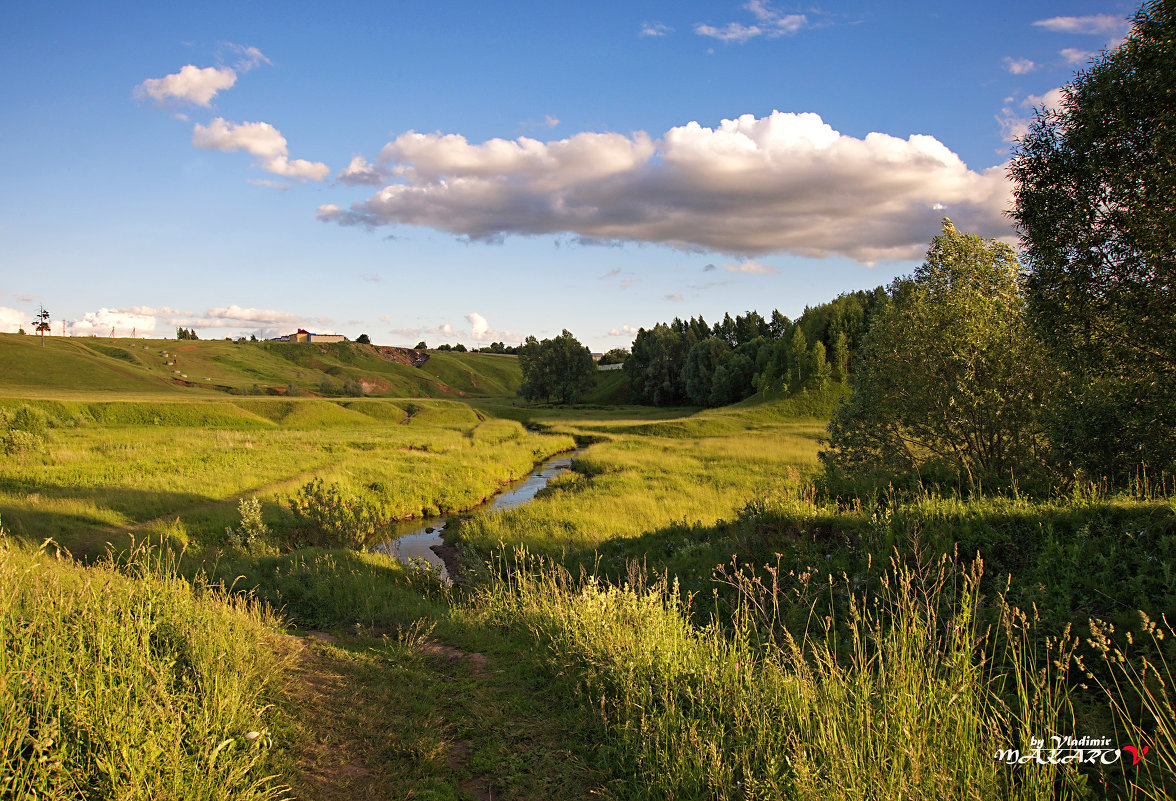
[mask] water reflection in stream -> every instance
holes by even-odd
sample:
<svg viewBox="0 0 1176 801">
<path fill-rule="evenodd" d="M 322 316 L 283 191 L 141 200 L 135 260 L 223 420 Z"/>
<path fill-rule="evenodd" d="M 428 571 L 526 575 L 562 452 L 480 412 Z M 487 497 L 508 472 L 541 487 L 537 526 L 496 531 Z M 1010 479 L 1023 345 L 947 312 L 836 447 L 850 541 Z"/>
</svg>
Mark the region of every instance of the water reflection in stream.
<svg viewBox="0 0 1176 801">
<path fill-rule="evenodd" d="M 444 544 L 442 538 L 448 522 L 446 517 L 417 518 L 396 524 L 391 532 L 391 539 L 383 544 L 376 546 L 375 550 L 390 554 L 404 562 L 421 559 L 438 568 L 442 577 L 448 580 L 448 572 L 442 559 L 433 549 Z M 584 451 L 579 450 L 552 457 L 537 467 L 526 477 L 510 484 L 487 502 L 469 511 L 474 512 L 490 512 L 511 510 L 527 503 L 557 475 L 570 467 L 571 461 Z"/>
</svg>

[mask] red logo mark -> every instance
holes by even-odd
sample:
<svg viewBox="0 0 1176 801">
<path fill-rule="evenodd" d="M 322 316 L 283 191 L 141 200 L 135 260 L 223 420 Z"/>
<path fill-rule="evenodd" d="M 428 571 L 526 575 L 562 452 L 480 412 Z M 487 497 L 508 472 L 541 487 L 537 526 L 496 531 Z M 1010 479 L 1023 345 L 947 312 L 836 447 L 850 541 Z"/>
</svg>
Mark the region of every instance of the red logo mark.
<svg viewBox="0 0 1176 801">
<path fill-rule="evenodd" d="M 1141 749 L 1134 746 L 1124 746 L 1121 750 L 1125 752 L 1130 752 L 1133 760 L 1132 764 L 1136 766 L 1147 753 L 1150 746 L 1144 744 Z"/>
</svg>

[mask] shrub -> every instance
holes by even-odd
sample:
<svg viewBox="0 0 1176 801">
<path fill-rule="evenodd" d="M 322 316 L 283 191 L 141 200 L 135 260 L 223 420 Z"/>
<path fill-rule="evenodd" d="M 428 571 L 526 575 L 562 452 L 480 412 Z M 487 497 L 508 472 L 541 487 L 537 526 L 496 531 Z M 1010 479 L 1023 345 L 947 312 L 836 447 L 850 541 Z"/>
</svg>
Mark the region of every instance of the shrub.
<svg viewBox="0 0 1176 801">
<path fill-rule="evenodd" d="M 238 508 L 241 520 L 240 526 L 235 530 L 230 527 L 226 528 L 226 533 L 230 544 L 236 547 L 248 550 L 261 543 L 269 534 L 269 529 L 262 518 L 260 501 L 256 498 L 243 498 L 239 500 Z"/>
<path fill-rule="evenodd" d="M 298 537 L 302 545 L 359 549 L 371 537 L 388 522 L 383 511 L 359 498 L 349 495 L 336 483 L 326 484 L 320 479 L 316 478 L 301 487 L 288 504 L 295 518 Z"/>
</svg>

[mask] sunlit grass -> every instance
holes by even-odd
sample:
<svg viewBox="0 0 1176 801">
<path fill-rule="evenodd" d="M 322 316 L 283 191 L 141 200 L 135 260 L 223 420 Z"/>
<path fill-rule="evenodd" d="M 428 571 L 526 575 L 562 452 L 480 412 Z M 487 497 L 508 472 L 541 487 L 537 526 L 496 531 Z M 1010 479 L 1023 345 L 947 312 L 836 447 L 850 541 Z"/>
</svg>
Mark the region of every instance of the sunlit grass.
<svg viewBox="0 0 1176 801">
<path fill-rule="evenodd" d="M 142 549 L 116 569 L 111 562 L 85 569 L 47 549 L 36 551 L 6 541 L 0 533 L 0 798 L 259 799 L 280 797 L 282 790 L 267 771 L 269 701 L 282 670 L 274 618 L 249 598 L 229 596 L 210 586 L 189 584 Z"/>
</svg>

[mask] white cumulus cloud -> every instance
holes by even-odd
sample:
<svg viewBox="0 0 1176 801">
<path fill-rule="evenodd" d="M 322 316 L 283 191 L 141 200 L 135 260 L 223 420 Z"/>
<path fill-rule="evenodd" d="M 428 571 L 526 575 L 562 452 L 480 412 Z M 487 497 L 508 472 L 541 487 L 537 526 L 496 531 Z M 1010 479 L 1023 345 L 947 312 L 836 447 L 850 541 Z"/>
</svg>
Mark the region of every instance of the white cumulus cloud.
<svg viewBox="0 0 1176 801">
<path fill-rule="evenodd" d="M 620 328 L 613 328 L 608 331 L 608 336 L 624 336 L 629 335 L 634 336 L 638 333 L 639 329 L 636 327 L 626 324 L 621 326 Z"/>
<path fill-rule="evenodd" d="M 24 318 L 27 316 L 32 317 L 16 309 L 0 306 L 0 332 L 9 333 L 17 333 L 22 327 L 28 332 L 32 331 L 32 323 Z"/>
<path fill-rule="evenodd" d="M 668 35 L 673 29 L 663 23 L 657 22 L 644 22 L 641 27 L 638 35 L 644 37 L 663 37 Z"/>
<path fill-rule="evenodd" d="M 405 133 L 385 146 L 376 161 L 396 179 L 372 196 L 345 209 L 333 203 L 320 206 L 316 217 L 322 221 L 361 226 L 414 225 L 432 227 L 475 240 L 496 241 L 507 235 L 573 234 L 586 240 L 643 242 L 751 256 L 783 251 L 808 256 L 843 255 L 869 264 L 880 259 L 919 258 L 946 212 L 961 228 L 988 236 L 1010 237 L 1013 231 L 1003 212 L 1009 207 L 1011 186 L 1002 165 L 977 173 L 934 137 L 916 134 L 905 139 L 874 132 L 861 139 L 841 134 L 816 115 L 775 112 L 760 119 L 748 114 L 710 128 L 694 122 L 671 129 L 655 141 L 646 134 L 584 133 L 549 143 L 526 138 L 472 144 L 460 135 Z"/>
<path fill-rule="evenodd" d="M 129 309 L 113 309 L 101 308 L 95 312 L 86 312 L 80 319 L 68 322 L 66 328 L 68 336 L 101 336 L 130 337 L 132 334 L 139 337 L 149 337 L 154 333 L 156 325 L 156 316 L 139 313 Z"/>
<path fill-rule="evenodd" d="M 208 107 L 211 101 L 219 91 L 230 88 L 235 84 L 238 74 L 230 67 L 212 67 L 200 68 L 193 65 L 186 65 L 177 73 L 168 75 L 163 78 L 147 79 L 135 88 L 135 96 L 139 98 L 150 98 L 161 104 L 173 100 Z"/>
<path fill-rule="evenodd" d="M 208 126 L 196 124 L 193 131 L 192 145 L 199 148 L 232 151 L 244 150 L 255 156 L 262 168 L 273 174 L 300 180 L 308 179 L 322 182 L 329 173 L 329 168 L 321 162 L 312 162 L 301 159 L 289 159 L 287 141 L 275 127 L 265 122 L 247 122 L 236 125 L 217 116 Z"/>
<path fill-rule="evenodd" d="M 470 338 L 475 342 L 514 341 L 522 339 L 512 332 L 492 329 L 485 317 L 476 312 L 472 312 L 465 317 L 470 324 Z"/>
</svg>

